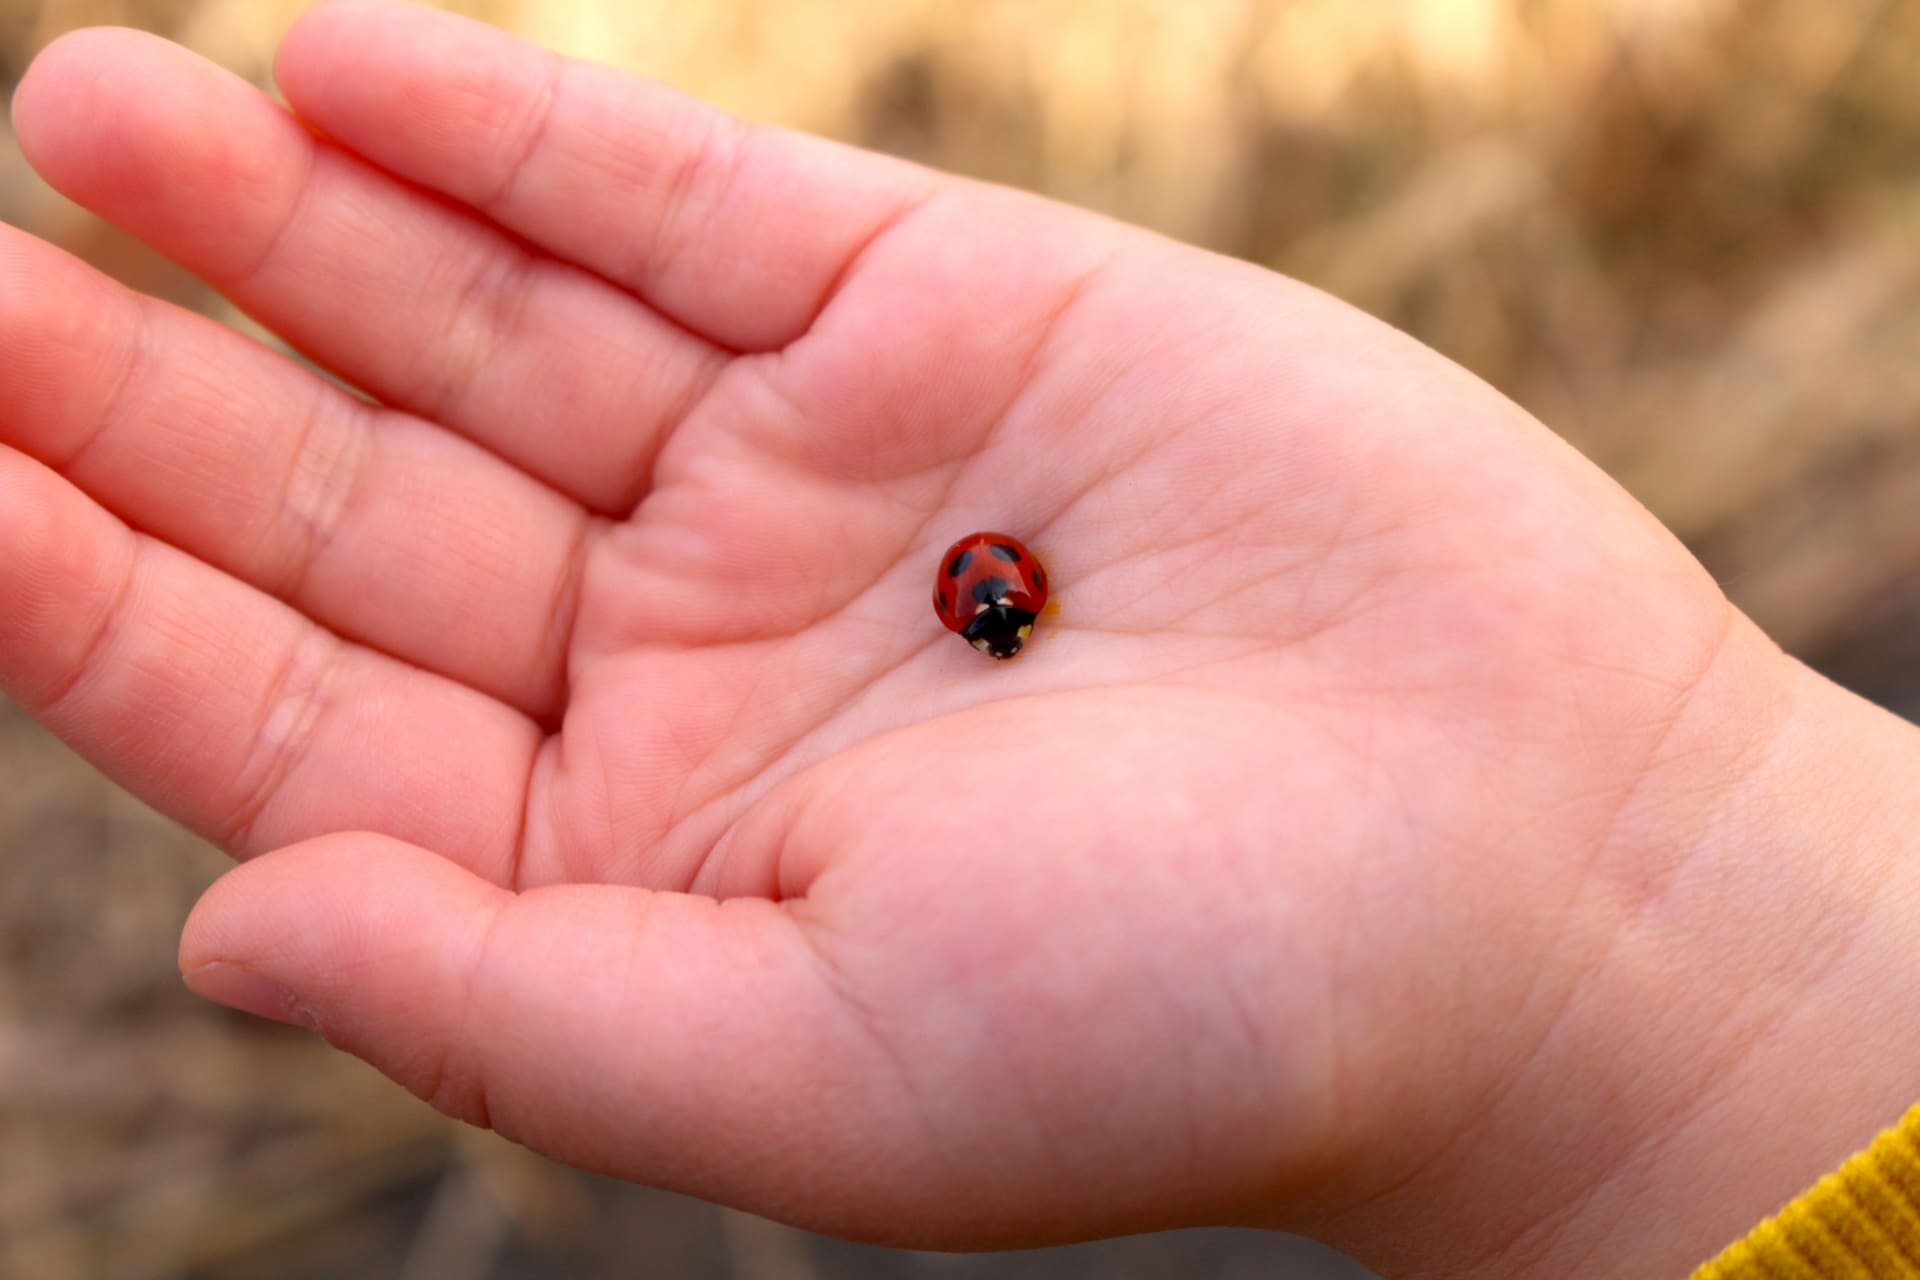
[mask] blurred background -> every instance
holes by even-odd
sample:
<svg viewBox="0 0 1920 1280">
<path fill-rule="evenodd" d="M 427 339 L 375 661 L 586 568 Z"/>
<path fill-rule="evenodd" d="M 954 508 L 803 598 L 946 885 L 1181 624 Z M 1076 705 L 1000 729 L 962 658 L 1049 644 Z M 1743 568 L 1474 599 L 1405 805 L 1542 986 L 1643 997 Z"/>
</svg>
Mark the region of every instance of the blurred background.
<svg viewBox="0 0 1920 1280">
<path fill-rule="evenodd" d="M 1908 716 L 1920 709 L 1920 0 L 654 0 L 469 0 L 454 7 L 555 47 L 653 75 L 736 110 L 1057 196 L 1303 277 L 1412 332 L 1507 391 L 1621 480 L 1696 550 L 1741 606 L 1797 655 Z M 1365 1275 L 1313 1247 L 1248 1232 L 1194 1232 L 1025 1254 L 963 1259 L 845 1246 L 686 1200 L 568 1172 L 487 1135 L 458 1130 L 314 1039 L 205 1007 L 182 990 L 173 969 L 177 925 L 224 860 L 101 780 L 17 711 L 0 701 L 0 1277 L 28 1279 L 386 1277 L 408 1280 L 647 1275 L 783 1280 L 829 1277 L 1289 1276 L 1331 1280 Z M 0 82 L 10 89 L 35 51 L 61 31 L 96 23 L 132 24 L 178 40 L 266 86 L 276 38 L 302 5 L 281 0 L 0 0 Z M 0 214 L 148 291 L 244 324 L 195 281 L 43 188 L 0 131 Z"/>
</svg>

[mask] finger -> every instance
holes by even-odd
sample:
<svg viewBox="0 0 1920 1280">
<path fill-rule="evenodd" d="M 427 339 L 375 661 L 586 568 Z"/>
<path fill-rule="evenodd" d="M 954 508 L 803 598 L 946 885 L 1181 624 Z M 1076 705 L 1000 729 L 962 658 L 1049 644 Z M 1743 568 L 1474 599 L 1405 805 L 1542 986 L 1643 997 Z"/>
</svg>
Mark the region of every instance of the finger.
<svg viewBox="0 0 1920 1280">
<path fill-rule="evenodd" d="M 746 125 L 700 102 L 613 69 L 556 57 L 477 22 L 425 8 L 355 1 L 312 8 L 288 33 L 277 64 L 277 80 L 295 110 L 342 143 L 394 172 L 476 208 L 526 238 L 629 288 L 693 330 L 737 351 L 778 349 L 804 333 L 860 251 L 935 190 L 936 177 L 914 166 L 783 130 Z"/>
<path fill-rule="evenodd" d="M 553 715 L 563 694 L 570 597 L 595 526 L 578 507 L 471 444 L 406 416 L 374 409 L 230 329 L 136 294 L 23 232 L 0 231 L 0 439 L 55 467 L 128 523 L 285 600 L 341 635 L 478 688 L 537 715 Z"/>
<path fill-rule="evenodd" d="M 994 1055 L 1000 1010 L 970 1010 L 970 1021 L 918 1042 L 924 1059 L 904 1049 L 901 1022 L 851 1000 L 802 917 L 764 898 L 715 899 L 614 885 L 561 885 L 512 895 L 423 850 L 377 836 L 345 833 L 274 852 L 228 873 L 203 897 L 186 924 L 178 959 L 189 984 L 208 997 L 265 1016 L 316 1027 L 331 1043 L 365 1059 L 438 1108 L 574 1164 L 697 1195 L 838 1234 L 920 1244 L 1003 1245 L 1076 1230 L 1107 1233 L 1192 1222 L 1195 1208 L 1165 1191 L 1164 1162 L 1039 1156 L 1054 1118 L 1043 1100 L 1056 1083 L 1024 1079 Z"/>
<path fill-rule="evenodd" d="M 663 432 L 697 399 L 723 363 L 722 355 L 602 280 L 563 264 L 315 139 L 282 109 L 245 82 L 164 41 L 132 31 L 92 29 L 58 40 L 35 61 L 15 97 L 14 124 L 24 152 L 50 183 L 194 270 L 313 358 L 387 403 L 450 425 L 592 507 L 623 511 L 635 501 Z"/>
<path fill-rule="evenodd" d="M 336 835 L 270 854 L 224 876 L 202 899 L 185 925 L 179 961 L 190 985 L 209 997 L 265 1016 L 316 1025 L 331 1043 L 361 1056 L 440 1109 L 579 1165 L 758 1209 L 848 1225 L 859 1212 L 882 1219 L 901 1187 L 916 1185 L 901 1163 L 927 1170 L 940 1153 L 904 1150 L 898 1137 L 913 1133 L 877 1048 L 857 1036 L 795 920 L 765 899 L 716 900 L 622 886 L 557 886 L 515 896 L 417 848 L 369 835 Z"/>
<path fill-rule="evenodd" d="M 55 473 L 12 449 L 0 450 L 0 688 L 100 768 L 156 807 L 240 855 L 343 827 L 378 830 L 433 845 L 483 875 L 509 878 L 517 855 L 522 799 L 540 734 L 528 719 L 463 686 L 336 639 L 286 606 L 165 545 L 132 532 Z"/>
</svg>

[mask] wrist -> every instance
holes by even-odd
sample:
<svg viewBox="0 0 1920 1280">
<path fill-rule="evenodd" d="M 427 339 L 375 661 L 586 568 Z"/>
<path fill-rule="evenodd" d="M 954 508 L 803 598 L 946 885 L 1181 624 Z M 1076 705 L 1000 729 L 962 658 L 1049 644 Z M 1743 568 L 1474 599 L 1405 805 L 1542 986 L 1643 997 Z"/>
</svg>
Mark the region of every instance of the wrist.
<svg viewBox="0 0 1920 1280">
<path fill-rule="evenodd" d="M 1509 1062 L 1447 1148 L 1385 1193 L 1307 1227 L 1397 1276 L 1685 1275 L 1858 1150 L 1920 1098 L 1920 1020 L 1907 1013 L 1908 992 L 1920 990 L 1920 826 L 1908 817 L 1908 798 L 1920 791 L 1920 732 L 1787 658 L 1751 622 L 1736 614 L 1718 655 L 1686 700 L 1601 845 L 1588 856 L 1576 901 L 1555 919 L 1560 951 L 1532 983 L 1552 1009 L 1527 1021 L 1522 1043 L 1497 1052 Z"/>
<path fill-rule="evenodd" d="M 1584 1189 L 1564 1207 L 1547 1213 L 1515 1243 L 1510 1274 L 1686 1274 L 1844 1160 L 1920 1098 L 1920 1023 L 1906 1007 L 1920 974 L 1915 847 L 1920 837 L 1908 804 L 1920 779 L 1920 731 L 1783 656 L 1749 621 L 1737 615 L 1723 650 L 1666 737 L 1597 866 L 1593 908 L 1618 922 L 1562 1029 L 1529 1066 L 1541 1115 L 1565 1121 L 1580 1142 L 1548 1145 L 1590 1153 Z"/>
</svg>

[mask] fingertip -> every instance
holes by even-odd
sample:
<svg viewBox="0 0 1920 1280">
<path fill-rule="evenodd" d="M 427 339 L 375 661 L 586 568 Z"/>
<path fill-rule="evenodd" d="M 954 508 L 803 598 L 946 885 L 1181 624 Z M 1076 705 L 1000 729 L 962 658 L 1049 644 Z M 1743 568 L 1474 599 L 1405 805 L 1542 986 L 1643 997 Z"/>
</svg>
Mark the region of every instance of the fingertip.
<svg viewBox="0 0 1920 1280">
<path fill-rule="evenodd" d="M 174 65 L 200 61 L 195 54 L 153 33 L 125 27 L 97 26 L 65 32 L 48 43 L 31 61 L 14 92 L 11 108 L 13 129 L 30 161 L 57 160 L 60 145 L 99 129 L 102 116 L 112 109 L 153 96 L 163 86 L 153 83 Z"/>
<path fill-rule="evenodd" d="M 382 67 L 395 52 L 391 32 L 375 34 L 367 24 L 384 19 L 389 6 L 358 0 L 329 0 L 305 10 L 286 31 L 273 59 L 273 80 L 282 97 L 298 113 L 330 135 L 338 133 L 337 115 L 343 101 L 350 106 L 361 96 L 369 80 L 379 81 Z"/>
<path fill-rule="evenodd" d="M 439 855 L 381 834 L 349 832 L 328 834 L 262 854 L 229 870 L 204 893 L 184 924 L 178 959 L 183 974 L 217 962 L 243 964 L 269 974 L 290 967 L 303 979 L 326 976 L 313 973 L 314 964 L 366 960 L 369 950 L 399 939 L 418 939 L 429 929 L 460 926 L 463 908 L 480 907 L 489 897 L 508 895 Z"/>
<path fill-rule="evenodd" d="M 419 5 L 382 0 L 321 0 L 306 8 L 294 18 L 285 31 L 278 54 L 284 58 L 290 51 L 300 56 L 329 42 L 364 32 L 360 25 L 371 19 L 376 20 L 398 14 L 404 16 L 419 9 Z"/>
<path fill-rule="evenodd" d="M 304 95 L 309 86 L 326 78 L 338 62 L 336 54 L 350 34 L 353 24 L 365 16 L 365 11 L 373 7 L 361 0 L 327 0 L 303 11 L 286 30 L 275 53 L 273 65 L 274 81 L 289 101 Z"/>
<path fill-rule="evenodd" d="M 188 988 L 207 1000 L 266 1019 L 309 1028 L 318 1028 L 318 1019 L 299 997 L 276 982 L 246 967 L 226 962 L 215 961 L 183 970 L 183 978 Z"/>
<path fill-rule="evenodd" d="M 526 102 L 536 99 L 552 68 L 551 55 L 536 52 L 508 33 L 471 17 L 417 5 L 368 0 L 335 0 L 305 13 L 283 39 L 275 64 L 276 83 L 292 108 L 338 143 L 377 162 L 410 172 L 421 167 L 446 181 L 456 198 L 472 198 L 476 173 L 483 185 L 494 180 L 496 132 L 517 136 Z"/>
<path fill-rule="evenodd" d="M 485 1092 L 473 1070 L 452 1064 L 464 1048 L 459 1034 L 467 1016 L 467 993 L 493 919 L 512 896 L 428 850 L 374 833 L 338 833 L 272 851 L 231 869 L 202 896 L 184 926 L 177 960 L 186 985 L 210 999 L 258 1016 L 318 1029 L 331 1044 L 362 1058 L 456 1118 L 487 1124 Z"/>
<path fill-rule="evenodd" d="M 284 144 L 294 124 L 247 82 L 161 37 L 131 29 L 102 27 L 70 32 L 51 43 L 30 65 L 12 102 L 13 126 L 26 159 L 56 190 L 151 239 L 153 228 L 193 233 L 198 211 L 182 220 L 176 195 L 181 187 L 217 192 L 221 198 L 284 200 L 303 169 Z"/>
<path fill-rule="evenodd" d="M 85 101 L 85 89 L 99 78 L 98 59 L 103 48 L 111 49 L 116 28 L 84 28 L 62 34 L 45 46 L 30 62 L 15 89 L 9 105 L 10 124 L 24 155 L 35 168 L 44 173 L 43 162 L 57 157 L 59 135 L 72 112 L 45 109 L 60 100 Z"/>
<path fill-rule="evenodd" d="M 375 0 L 328 0 L 305 11 L 286 31 L 275 57 L 275 79 L 292 100 L 337 84 L 351 90 L 384 84 L 384 73 L 395 67 L 465 61 L 506 37 L 499 29 L 473 18 L 417 5 Z"/>
<path fill-rule="evenodd" d="M 255 856 L 228 870 L 201 894 L 184 923 L 177 958 L 181 973 L 192 986 L 195 972 L 217 965 L 249 966 L 273 949 L 262 946 L 268 937 L 307 927 L 297 912 L 286 911 L 284 898 L 306 875 L 301 855 L 349 838 L 339 835 L 329 835 Z"/>
<path fill-rule="evenodd" d="M 200 898 L 183 928 L 177 963 L 188 986 L 217 1002 L 255 1015 L 317 1028 L 332 1045 L 359 1056 L 450 1115 L 482 1125 L 490 1122 L 483 1075 L 468 1056 L 487 1052 L 465 1039 L 472 991 L 488 935 L 512 895 L 427 850 L 376 833 L 353 832 L 327 835 L 273 851 L 230 870 Z"/>
</svg>

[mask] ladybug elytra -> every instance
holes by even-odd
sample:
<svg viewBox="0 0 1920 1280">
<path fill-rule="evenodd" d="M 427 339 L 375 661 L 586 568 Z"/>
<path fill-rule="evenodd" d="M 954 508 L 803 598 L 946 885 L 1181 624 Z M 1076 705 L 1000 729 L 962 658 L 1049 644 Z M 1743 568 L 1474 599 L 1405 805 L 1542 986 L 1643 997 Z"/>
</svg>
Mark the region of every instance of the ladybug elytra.
<svg viewBox="0 0 1920 1280">
<path fill-rule="evenodd" d="M 960 539 L 947 550 L 937 570 L 933 601 L 941 622 L 982 652 L 1001 660 L 1015 656 L 1031 634 L 1035 619 L 1048 600 L 1047 578 L 1040 563 L 1020 541 L 1002 533 L 979 532 Z"/>
</svg>

